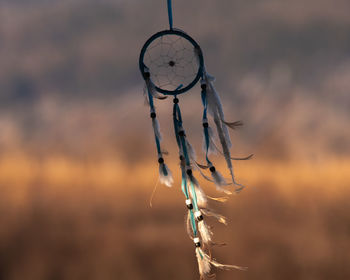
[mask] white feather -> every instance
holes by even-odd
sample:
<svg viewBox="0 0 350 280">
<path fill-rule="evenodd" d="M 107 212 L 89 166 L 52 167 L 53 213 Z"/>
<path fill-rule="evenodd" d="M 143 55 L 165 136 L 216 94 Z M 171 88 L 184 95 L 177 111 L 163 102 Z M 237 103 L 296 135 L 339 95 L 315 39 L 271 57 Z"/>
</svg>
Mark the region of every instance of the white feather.
<svg viewBox="0 0 350 280">
<path fill-rule="evenodd" d="M 207 89 L 207 96 L 209 113 L 210 113 L 214 118 L 216 114 L 220 121 L 225 139 L 228 146 L 231 149 L 232 145 L 228 129 L 226 125 L 223 121 L 225 118 L 221 101 L 219 96 L 213 84 L 213 78 L 206 73 Z"/>
<path fill-rule="evenodd" d="M 199 267 L 200 276 L 203 278 L 209 274 L 211 269 L 211 265 L 212 265 L 217 268 L 225 270 L 237 269 L 238 270 L 246 271 L 247 269 L 248 268 L 234 265 L 230 265 L 222 264 L 213 259 L 200 248 L 196 248 L 196 254 Z"/>
<path fill-rule="evenodd" d="M 197 223 L 198 227 L 198 229 L 200 233 L 203 243 L 208 244 L 211 242 L 213 233 L 209 228 L 205 222 L 206 221 L 202 220 Z"/>
<path fill-rule="evenodd" d="M 205 208 L 207 205 L 207 199 L 206 195 L 202 189 L 197 182 L 197 184 L 194 184 L 195 193 L 197 200 L 197 204 L 199 208 Z M 192 186 L 189 187 L 191 198 L 194 199 L 194 196 Z"/>
<path fill-rule="evenodd" d="M 211 269 L 209 259 L 205 256 L 207 256 L 203 251 L 201 248 L 196 248 L 196 250 L 195 251 L 198 263 L 199 273 L 201 277 L 202 278 L 209 274 Z"/>
<path fill-rule="evenodd" d="M 170 170 L 165 163 L 161 163 L 160 165 L 159 163 L 159 177 L 160 183 L 161 183 L 167 186 L 167 187 L 171 187 L 174 181 L 172 175 L 171 171 Z M 165 168 L 166 174 L 164 171 Z"/>
</svg>

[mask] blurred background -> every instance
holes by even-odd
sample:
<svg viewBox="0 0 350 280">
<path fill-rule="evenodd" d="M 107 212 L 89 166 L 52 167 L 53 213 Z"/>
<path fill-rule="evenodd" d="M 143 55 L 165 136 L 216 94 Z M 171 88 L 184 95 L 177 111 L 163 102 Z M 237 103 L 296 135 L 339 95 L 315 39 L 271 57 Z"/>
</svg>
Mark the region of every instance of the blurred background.
<svg viewBox="0 0 350 280">
<path fill-rule="evenodd" d="M 144 104 L 142 79 L 138 69 L 138 54 L 145 40 L 155 32 L 168 28 L 166 1 L 104 0 L 0 0 L 0 280 L 113 279 L 199 279 L 192 241 L 187 237 L 184 226 L 184 199 L 179 186 L 178 162 L 171 120 L 171 100 L 157 101 L 156 105 L 164 137 L 164 148 L 170 152 L 166 159 L 176 179 L 173 189 L 159 185 L 150 208 L 149 200 L 158 176 L 158 167 L 148 108 Z M 203 50 L 208 71 L 217 78 L 216 86 L 221 96 L 228 121 L 242 120 L 245 126 L 231 134 L 233 143 L 232 154 L 239 157 L 254 152 L 253 160 L 235 163 L 236 178 L 247 187 L 239 196 L 231 196 L 226 204 L 214 203 L 211 206 L 227 216 L 230 224 L 226 227 L 209 220 L 214 229 L 216 240 L 227 243 L 226 247 L 214 248 L 214 256 L 220 261 L 249 267 L 249 271 L 217 272 L 217 279 L 301 280 L 350 279 L 350 144 L 350 2 L 346 0 L 251 0 L 174 0 L 174 26 L 186 31 L 198 41 Z M 196 149 L 200 162 L 204 159 L 201 149 L 201 115 L 200 90 L 198 86 L 181 98 L 185 126 L 189 138 Z M 214 187 L 201 180 L 203 189 L 211 195 L 217 195 Z M 217 156 L 214 161 L 225 171 L 223 159 Z"/>
</svg>

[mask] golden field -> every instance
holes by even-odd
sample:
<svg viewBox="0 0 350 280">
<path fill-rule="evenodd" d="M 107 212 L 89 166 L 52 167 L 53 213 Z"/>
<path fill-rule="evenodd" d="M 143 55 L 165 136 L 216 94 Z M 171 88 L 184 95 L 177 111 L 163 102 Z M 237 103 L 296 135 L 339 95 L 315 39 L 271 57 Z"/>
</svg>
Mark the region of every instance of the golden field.
<svg viewBox="0 0 350 280">
<path fill-rule="evenodd" d="M 150 195 L 157 180 L 157 166 L 153 159 L 127 166 L 117 158 L 108 158 L 96 160 L 78 160 L 67 157 L 57 156 L 38 159 L 22 154 L 12 155 L 3 155 L 0 161 L 1 208 L 0 253 L 0 279 L 195 279 L 197 274 L 192 242 L 186 236 L 184 225 L 184 200 L 177 181 L 172 189 L 159 185 L 153 200 L 153 207 L 149 206 Z M 230 224 L 226 227 L 212 222 L 216 240 L 228 243 L 225 247 L 214 248 L 215 255 L 220 261 L 248 266 L 248 272 L 218 272 L 218 279 L 342 279 L 347 279 L 350 274 L 347 264 L 350 256 L 349 230 L 350 160 L 332 160 L 316 163 L 294 161 L 290 162 L 254 159 L 250 161 L 236 164 L 236 175 L 248 187 L 239 195 L 234 195 L 224 204 L 213 202 L 213 207 L 218 209 L 228 217 Z M 202 186 L 212 195 L 217 192 L 202 182 Z M 176 162 L 171 165 L 177 178 Z"/>
</svg>

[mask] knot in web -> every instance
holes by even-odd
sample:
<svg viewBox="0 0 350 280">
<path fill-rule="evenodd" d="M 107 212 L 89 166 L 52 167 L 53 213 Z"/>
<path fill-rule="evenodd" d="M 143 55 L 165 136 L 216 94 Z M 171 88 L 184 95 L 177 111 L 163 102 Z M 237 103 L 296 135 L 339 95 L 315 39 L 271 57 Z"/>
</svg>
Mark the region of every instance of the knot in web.
<svg viewBox="0 0 350 280">
<path fill-rule="evenodd" d="M 150 77 L 155 86 L 163 90 L 172 91 L 187 87 L 190 84 L 195 80 L 199 70 L 200 65 L 199 62 L 195 47 L 190 41 L 183 37 L 176 34 L 165 34 L 152 41 L 146 50 L 143 63 L 147 67 L 150 74 Z"/>
</svg>

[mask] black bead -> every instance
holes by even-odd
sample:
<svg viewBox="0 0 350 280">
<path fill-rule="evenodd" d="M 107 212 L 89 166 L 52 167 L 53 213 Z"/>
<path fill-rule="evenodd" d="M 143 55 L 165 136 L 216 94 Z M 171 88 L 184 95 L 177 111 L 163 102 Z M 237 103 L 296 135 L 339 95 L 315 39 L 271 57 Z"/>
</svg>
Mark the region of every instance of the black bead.
<svg viewBox="0 0 350 280">
<path fill-rule="evenodd" d="M 203 122 L 203 127 L 206 128 L 210 125 L 206 122 L 204 124 Z"/>
<path fill-rule="evenodd" d="M 216 171 L 215 167 L 213 166 L 212 165 L 209 169 L 212 173 Z"/>
<path fill-rule="evenodd" d="M 192 174 L 192 170 L 190 169 L 189 168 L 186 172 L 188 176 L 191 176 Z"/>
<path fill-rule="evenodd" d="M 171 62 L 170 60 L 168 64 L 170 64 L 168 65 L 172 67 L 175 66 L 175 62 L 171 60 Z"/>
<path fill-rule="evenodd" d="M 179 101 L 179 99 L 175 97 L 173 100 L 174 104 L 177 104 Z"/>
<path fill-rule="evenodd" d="M 197 221 L 202 221 L 203 220 L 203 216 L 201 215 L 197 217 Z"/>
<path fill-rule="evenodd" d="M 161 156 L 158 160 L 158 163 L 162 164 L 163 162 L 164 164 L 164 160 Z"/>
<path fill-rule="evenodd" d="M 179 136 L 183 137 L 184 135 L 185 137 L 185 134 L 183 130 L 179 131 Z"/>
<path fill-rule="evenodd" d="M 188 204 L 186 205 L 189 210 L 192 210 L 193 208 L 192 202 L 191 204 Z"/>
<path fill-rule="evenodd" d="M 206 84 L 201 84 L 201 89 L 205 90 L 207 86 Z"/>
<path fill-rule="evenodd" d="M 183 155 L 180 155 L 179 159 L 182 161 L 183 159 L 184 161 L 184 159 Z"/>
<path fill-rule="evenodd" d="M 154 112 L 153 111 L 150 115 L 150 116 L 152 119 L 156 118 L 156 113 Z"/>
<path fill-rule="evenodd" d="M 201 245 L 201 243 L 200 242 L 196 242 L 195 245 L 195 247 L 199 248 Z"/>
<path fill-rule="evenodd" d="M 145 78 L 150 78 L 150 73 L 149 72 L 145 72 L 144 75 Z"/>
</svg>

